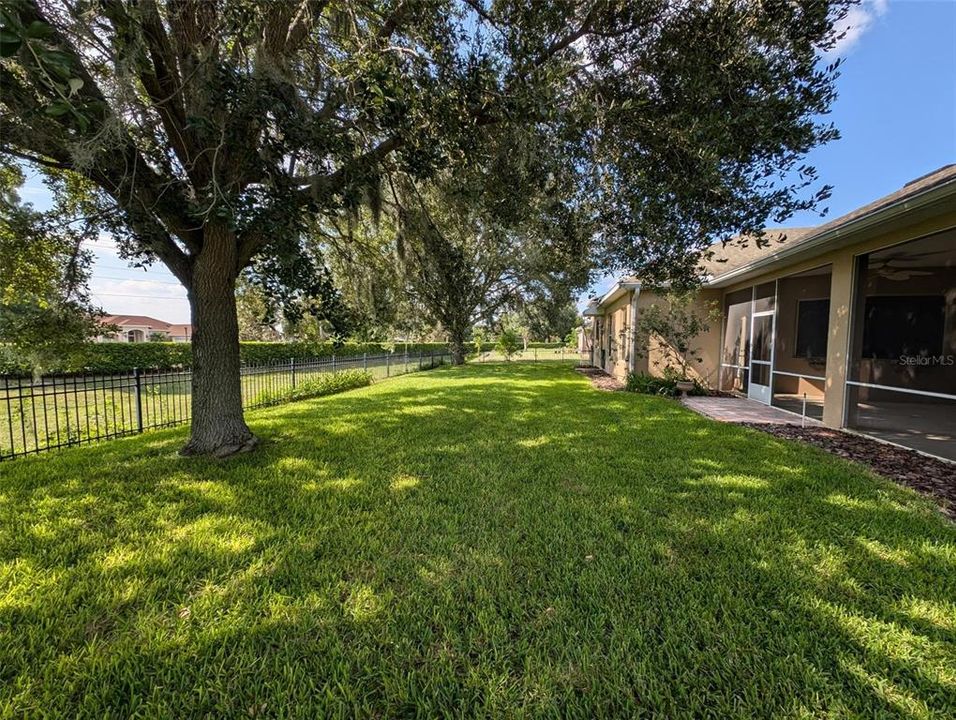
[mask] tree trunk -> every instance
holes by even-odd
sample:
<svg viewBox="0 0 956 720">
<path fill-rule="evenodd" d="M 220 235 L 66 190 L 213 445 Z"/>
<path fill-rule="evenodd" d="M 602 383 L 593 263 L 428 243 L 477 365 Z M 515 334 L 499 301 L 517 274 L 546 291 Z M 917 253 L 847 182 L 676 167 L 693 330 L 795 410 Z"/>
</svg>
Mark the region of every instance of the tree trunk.
<svg viewBox="0 0 956 720">
<path fill-rule="evenodd" d="M 452 330 L 449 335 L 449 341 L 452 365 L 460 365 L 464 364 L 466 356 L 465 343 L 465 332 L 462 330 Z"/>
<path fill-rule="evenodd" d="M 192 418 L 190 440 L 181 452 L 185 455 L 210 455 L 222 457 L 253 449 L 257 441 L 243 419 L 240 373 L 239 332 L 235 291 L 237 272 L 237 246 L 235 234 L 222 227 L 206 226 L 202 251 L 195 260 L 191 285 L 188 294 L 191 309 L 193 366 L 192 375 Z"/>
</svg>

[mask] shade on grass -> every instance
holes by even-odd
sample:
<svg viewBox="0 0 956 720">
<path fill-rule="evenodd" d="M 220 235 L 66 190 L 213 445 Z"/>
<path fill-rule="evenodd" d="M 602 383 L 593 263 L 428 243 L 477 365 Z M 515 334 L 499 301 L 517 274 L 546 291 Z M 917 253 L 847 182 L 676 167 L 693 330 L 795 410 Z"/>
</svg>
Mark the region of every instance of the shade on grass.
<svg viewBox="0 0 956 720">
<path fill-rule="evenodd" d="M 664 399 L 598 391 L 565 366 L 492 365 L 432 371 L 340 395 L 251 413 L 251 426 L 266 442 L 258 453 L 224 462 L 179 458 L 184 430 L 166 432 L 0 465 L 0 715 L 102 716 L 540 716 L 727 715 L 939 717 L 956 712 L 956 529 L 917 496 L 817 450 L 701 418 Z"/>
</svg>

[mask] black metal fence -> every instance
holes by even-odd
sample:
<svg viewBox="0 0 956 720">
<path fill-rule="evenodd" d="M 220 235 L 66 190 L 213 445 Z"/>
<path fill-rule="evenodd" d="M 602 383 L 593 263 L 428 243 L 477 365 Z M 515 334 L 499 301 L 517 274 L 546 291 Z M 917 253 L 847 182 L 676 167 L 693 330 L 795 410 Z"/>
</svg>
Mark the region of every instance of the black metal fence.
<svg viewBox="0 0 956 720">
<path fill-rule="evenodd" d="M 31 378 L 0 376 L 0 460 L 134 434 L 150 429 L 179 425 L 190 421 L 191 371 L 185 369 L 166 371 L 135 370 L 131 373 L 115 374 L 46 376 L 36 381 Z M 378 379 L 436 367 L 451 361 L 448 352 L 432 351 L 407 354 L 399 352 L 386 354 L 317 358 L 243 367 L 241 371 L 243 406 L 248 409 L 274 404 L 299 385 L 321 374 L 349 370 L 366 370 Z"/>
<path fill-rule="evenodd" d="M 474 356 L 472 362 L 498 362 L 508 359 L 518 361 L 545 362 L 552 361 L 573 362 L 578 365 L 586 362 L 587 357 L 576 349 L 561 346 L 555 347 L 533 347 L 516 351 L 510 358 L 506 358 L 498 348 L 486 350 Z"/>
</svg>

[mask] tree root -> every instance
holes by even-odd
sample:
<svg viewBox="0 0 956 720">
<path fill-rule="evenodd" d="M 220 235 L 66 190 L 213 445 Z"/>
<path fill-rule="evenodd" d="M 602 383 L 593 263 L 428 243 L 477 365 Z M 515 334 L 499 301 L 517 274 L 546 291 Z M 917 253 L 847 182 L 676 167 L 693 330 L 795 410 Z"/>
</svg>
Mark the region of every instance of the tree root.
<svg viewBox="0 0 956 720">
<path fill-rule="evenodd" d="M 180 450 L 180 455 L 188 457 L 203 456 L 209 456 L 218 459 L 222 459 L 250 452 L 258 446 L 259 440 L 253 434 L 243 439 L 235 439 L 235 441 L 225 441 L 214 447 L 208 447 L 204 444 L 200 446 L 195 441 L 191 441 Z"/>
</svg>

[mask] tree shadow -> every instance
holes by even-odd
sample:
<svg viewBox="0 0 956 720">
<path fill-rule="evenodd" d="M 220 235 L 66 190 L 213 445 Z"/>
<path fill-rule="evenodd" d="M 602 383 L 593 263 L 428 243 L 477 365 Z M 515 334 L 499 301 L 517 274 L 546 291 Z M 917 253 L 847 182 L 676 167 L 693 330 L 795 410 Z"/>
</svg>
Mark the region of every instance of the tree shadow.
<svg viewBox="0 0 956 720">
<path fill-rule="evenodd" d="M 183 431 L 171 431 L 13 464 L 0 482 L 0 705 L 17 713 L 199 715 L 548 715 L 585 717 L 635 715 L 858 715 L 916 717 L 950 713 L 956 693 L 956 531 L 922 499 L 822 451 L 700 418 L 666 399 L 599 392 L 565 367 L 506 364 L 435 371 L 347 394 L 252 413 L 251 426 L 265 441 L 261 452 L 221 463 L 175 456 Z"/>
</svg>

